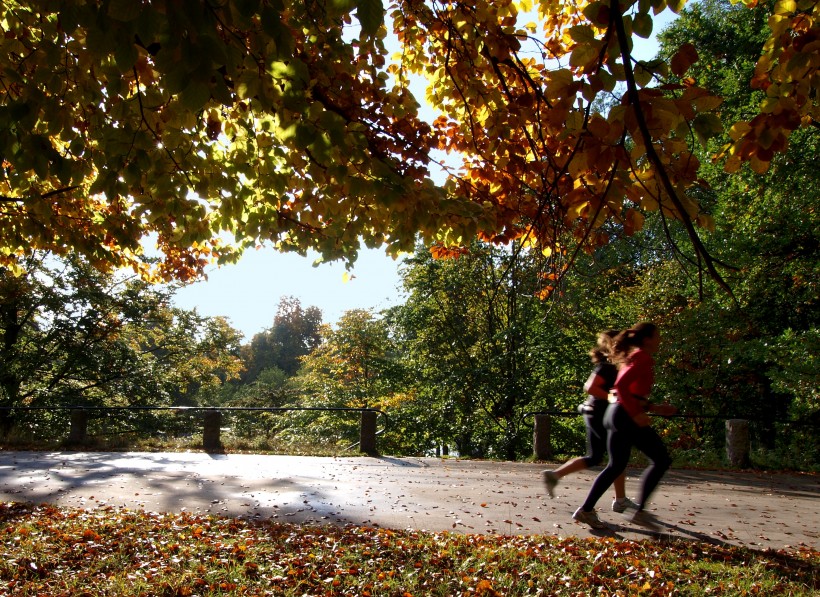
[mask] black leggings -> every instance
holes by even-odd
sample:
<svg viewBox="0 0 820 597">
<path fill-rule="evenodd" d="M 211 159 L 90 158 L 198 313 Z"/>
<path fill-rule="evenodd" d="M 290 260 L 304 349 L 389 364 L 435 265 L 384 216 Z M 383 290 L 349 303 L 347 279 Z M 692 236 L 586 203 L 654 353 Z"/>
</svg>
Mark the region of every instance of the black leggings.
<svg viewBox="0 0 820 597">
<path fill-rule="evenodd" d="M 609 404 L 594 405 L 593 414 L 584 415 L 586 425 L 587 437 L 587 453 L 583 458 L 587 468 L 595 467 L 602 462 L 607 450 L 607 441 L 608 433 L 604 423 L 605 412 Z"/>
<path fill-rule="evenodd" d="M 650 426 L 638 427 L 622 405 L 616 403 L 608 407 L 604 422 L 608 432 L 608 441 L 609 461 L 607 466 L 596 478 L 582 507 L 583 511 L 592 511 L 599 499 L 626 468 L 628 464 L 633 446 L 639 449 L 652 463 L 644 472 L 641 482 L 641 491 L 638 504 L 642 509 L 652 493 L 671 464 L 671 459 L 661 438 Z"/>
</svg>

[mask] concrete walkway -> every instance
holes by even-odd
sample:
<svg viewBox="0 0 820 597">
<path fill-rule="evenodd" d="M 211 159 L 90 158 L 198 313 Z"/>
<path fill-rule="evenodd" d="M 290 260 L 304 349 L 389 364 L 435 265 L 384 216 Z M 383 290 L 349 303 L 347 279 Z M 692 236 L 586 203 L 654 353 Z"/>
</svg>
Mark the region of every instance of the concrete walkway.
<svg viewBox="0 0 820 597">
<path fill-rule="evenodd" d="M 613 536 L 632 540 L 658 536 L 632 524 L 609 510 L 610 494 L 599 502 L 600 518 L 612 525 L 609 531 L 594 531 L 571 520 L 572 513 L 583 500 L 596 473 L 587 471 L 569 476 L 558 486 L 555 500 L 546 496 L 539 472 L 545 467 L 539 464 L 426 458 L 360 457 L 332 458 L 192 453 L 0 452 L 0 501 L 45 503 L 84 508 L 111 506 L 152 511 L 208 513 L 307 524 L 349 524 L 449 532 L 567 536 Z M 774 473 L 671 470 L 655 493 L 650 510 L 661 520 L 664 537 L 746 546 L 755 549 L 820 549 L 820 479 L 817 475 Z M 639 470 L 628 470 L 627 493 L 632 496 L 637 491 Z"/>
</svg>

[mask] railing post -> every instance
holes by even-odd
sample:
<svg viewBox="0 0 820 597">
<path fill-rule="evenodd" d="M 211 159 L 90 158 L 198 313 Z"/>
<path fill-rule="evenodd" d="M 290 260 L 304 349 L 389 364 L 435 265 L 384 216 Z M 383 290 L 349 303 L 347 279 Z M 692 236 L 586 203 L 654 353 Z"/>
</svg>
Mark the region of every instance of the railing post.
<svg viewBox="0 0 820 597">
<path fill-rule="evenodd" d="M 222 415 L 221 411 L 215 410 L 213 411 L 205 411 L 203 421 L 203 447 L 206 452 L 215 452 L 222 451 L 223 447 L 220 438 L 220 430 L 222 423 Z"/>
<path fill-rule="evenodd" d="M 726 455 L 730 466 L 738 468 L 746 468 L 750 463 L 750 450 L 749 421 L 741 419 L 731 419 L 726 421 Z"/>
<path fill-rule="evenodd" d="M 369 410 L 361 410 L 361 416 L 360 439 L 360 452 L 373 456 L 377 456 L 376 443 L 376 430 L 377 412 Z"/>
<path fill-rule="evenodd" d="M 72 409 L 70 416 L 70 428 L 68 437 L 66 440 L 66 444 L 71 445 L 77 445 L 85 442 L 87 435 L 88 413 L 85 409 Z"/>
<path fill-rule="evenodd" d="M 550 415 L 540 414 L 534 415 L 534 423 L 533 442 L 534 456 L 536 460 L 550 460 L 552 457 L 551 444 L 551 419 Z"/>
</svg>

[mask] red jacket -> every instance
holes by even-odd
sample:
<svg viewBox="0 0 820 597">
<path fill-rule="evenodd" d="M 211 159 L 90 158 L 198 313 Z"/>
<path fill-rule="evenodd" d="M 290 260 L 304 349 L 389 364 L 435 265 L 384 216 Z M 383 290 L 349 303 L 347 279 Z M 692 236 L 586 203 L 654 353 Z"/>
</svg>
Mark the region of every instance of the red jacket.
<svg viewBox="0 0 820 597">
<path fill-rule="evenodd" d="M 651 355 L 642 349 L 638 349 L 630 355 L 625 365 L 620 369 L 614 386 L 618 401 L 632 417 L 646 411 L 646 402 L 638 398 L 647 398 L 652 389 L 654 382 L 654 361 Z"/>
</svg>

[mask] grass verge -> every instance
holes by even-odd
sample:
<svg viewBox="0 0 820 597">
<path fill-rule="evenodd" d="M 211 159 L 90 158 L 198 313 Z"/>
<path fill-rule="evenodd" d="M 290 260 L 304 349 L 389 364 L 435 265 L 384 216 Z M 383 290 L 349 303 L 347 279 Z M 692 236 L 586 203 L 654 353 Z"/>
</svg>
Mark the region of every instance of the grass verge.
<svg viewBox="0 0 820 597">
<path fill-rule="evenodd" d="M 680 541 L 665 542 L 523 536 L 471 535 L 390 530 L 370 527 L 300 526 L 275 522 L 187 514 L 163 514 L 116 508 L 85 510 L 0 502 L 0 596 L 190 596 L 217 595 L 336 596 L 577 595 L 813 595 L 820 591 L 820 553 L 807 549 L 774 552 Z"/>
</svg>

